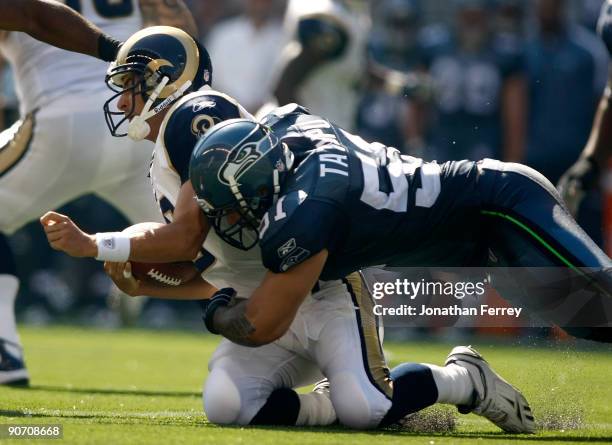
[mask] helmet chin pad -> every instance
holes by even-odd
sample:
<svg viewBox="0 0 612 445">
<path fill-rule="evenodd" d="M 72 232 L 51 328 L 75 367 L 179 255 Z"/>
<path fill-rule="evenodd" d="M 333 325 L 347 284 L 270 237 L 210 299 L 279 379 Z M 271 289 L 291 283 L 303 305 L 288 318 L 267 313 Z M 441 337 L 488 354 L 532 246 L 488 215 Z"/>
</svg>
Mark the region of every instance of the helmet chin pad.
<svg viewBox="0 0 612 445">
<path fill-rule="evenodd" d="M 165 76 L 159 84 L 151 94 L 147 100 L 141 113 L 133 118 L 128 125 L 128 136 L 135 141 L 139 141 L 145 138 L 149 135 L 151 128 L 147 121 L 149 119 L 168 107 L 177 99 L 185 94 L 191 85 L 191 81 L 187 81 L 176 91 L 158 104 L 155 106 L 159 94 L 170 79 Z"/>
<path fill-rule="evenodd" d="M 146 138 L 149 134 L 151 129 L 149 124 L 141 116 L 137 116 L 129 123 L 128 130 L 128 135 L 132 140 L 136 141 L 140 141 Z"/>
</svg>

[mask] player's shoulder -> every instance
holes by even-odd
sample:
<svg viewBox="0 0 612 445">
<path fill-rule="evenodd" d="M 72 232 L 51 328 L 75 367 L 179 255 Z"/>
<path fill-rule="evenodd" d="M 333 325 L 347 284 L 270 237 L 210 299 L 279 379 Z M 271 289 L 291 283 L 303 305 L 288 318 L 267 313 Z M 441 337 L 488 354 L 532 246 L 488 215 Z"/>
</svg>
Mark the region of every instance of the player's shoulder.
<svg viewBox="0 0 612 445">
<path fill-rule="evenodd" d="M 349 176 L 349 162 L 347 154 L 340 149 L 322 147 L 311 149 L 299 154 L 296 158 L 297 164 L 288 175 L 282 187 L 282 196 L 277 200 L 281 203 L 285 213 L 290 216 L 307 201 L 309 206 L 312 201 L 324 202 L 337 207 L 341 207 L 350 188 Z"/>
<path fill-rule="evenodd" d="M 227 95 L 211 89 L 204 89 L 186 95 L 173 105 L 165 117 L 161 127 L 157 145 L 162 145 L 167 154 L 169 162 L 184 182 L 188 177 L 188 166 L 191 153 L 198 139 L 216 124 L 227 119 L 240 118 L 252 118 L 252 116 L 232 98 Z"/>
<path fill-rule="evenodd" d="M 289 104 L 275 108 L 266 114 L 260 121 L 262 124 L 273 128 L 283 121 L 287 121 L 300 115 L 310 115 L 310 112 L 307 108 L 296 103 L 291 103 Z"/>
<path fill-rule="evenodd" d="M 177 131 L 182 131 L 186 126 L 193 127 L 194 134 L 209 129 L 201 124 L 212 121 L 216 123 L 227 119 L 245 117 L 252 117 L 235 99 L 228 95 L 209 88 L 206 88 L 187 95 L 180 99 L 169 111 L 165 119 L 165 135 L 170 135 Z M 209 119 L 204 118 L 208 115 Z M 202 116 L 195 120 L 198 116 Z"/>
<path fill-rule="evenodd" d="M 294 189 L 283 194 L 263 217 L 260 229 L 260 245 L 262 261 L 266 268 L 276 273 L 284 272 L 325 248 L 329 248 L 329 242 L 335 238 L 330 235 L 335 225 L 334 223 L 339 213 L 337 208 L 329 203 L 310 196 L 306 190 Z"/>
<path fill-rule="evenodd" d="M 321 147 L 306 151 L 297 158 L 297 164 L 287 176 L 282 187 L 282 194 L 277 201 L 277 207 L 283 209 L 282 213 L 289 217 L 306 203 L 308 207 L 314 201 L 327 203 L 336 207 L 341 207 L 349 190 L 349 162 L 345 152 L 340 149 Z M 274 213 L 275 209 L 271 209 L 269 213 Z M 280 221 L 277 217 L 271 220 Z"/>
<path fill-rule="evenodd" d="M 283 185 L 281 196 L 263 217 L 260 229 L 260 245 L 263 263 L 266 268 L 277 273 L 286 271 L 324 249 L 332 251 L 340 238 L 345 205 L 350 189 L 348 157 L 345 150 L 339 146 L 330 145 L 316 148 L 304 153 L 304 157 L 288 176 Z"/>
</svg>

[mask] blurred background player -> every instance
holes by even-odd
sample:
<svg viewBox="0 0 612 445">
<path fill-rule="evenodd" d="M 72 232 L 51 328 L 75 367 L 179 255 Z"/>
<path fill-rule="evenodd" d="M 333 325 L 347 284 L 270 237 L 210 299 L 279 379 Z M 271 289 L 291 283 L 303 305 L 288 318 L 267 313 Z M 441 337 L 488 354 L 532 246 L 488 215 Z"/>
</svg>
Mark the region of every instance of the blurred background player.
<svg viewBox="0 0 612 445">
<path fill-rule="evenodd" d="M 358 6 L 339 0 L 289 0 L 285 21 L 285 29 L 291 40 L 284 49 L 281 59 L 277 84 L 273 92 L 279 105 L 297 102 L 318 114 L 324 115 L 344 128 L 353 129 L 359 94 L 358 87 L 363 75 L 365 60 L 365 48 L 369 24 L 369 19 L 359 7 L 360 2 L 354 2 Z"/>
<path fill-rule="evenodd" d="M 205 42 L 214 63 L 215 77 L 215 87 L 233 97 L 253 114 L 271 97 L 274 80 L 269 71 L 270 67 L 277 65 L 280 54 L 286 41 L 282 21 L 286 0 L 246 0 L 244 12 L 219 24 L 208 35 Z"/>
<path fill-rule="evenodd" d="M 111 138 L 106 130 L 100 109 L 107 96 L 106 88 L 100 81 L 106 70 L 106 63 L 64 51 L 41 42 L 22 32 L 1 32 L 0 49 L 14 71 L 21 119 L 1 134 L 0 163 L 0 232 L 10 235 L 26 223 L 39 217 L 44 211 L 55 208 L 86 193 L 93 193 L 111 203 L 131 221 L 160 220 L 147 177 L 147 168 L 153 146 L 143 143 L 136 144 L 126 138 L 120 142 Z M 192 17 L 181 0 L 166 1 L 160 0 L 77 0 L 67 5 L 107 33 L 123 40 L 142 27 L 159 23 L 176 25 L 193 34 L 197 31 Z M 1 239 L 0 287 L 0 383 L 27 383 L 28 379 L 14 317 L 14 303 L 19 284 L 11 250 L 3 235 Z M 47 27 L 44 1 L 21 1 L 21 11 L 28 19 L 26 28 L 31 34 L 44 36 Z M 2 2 L 1 6 L 15 13 L 15 2 Z M 16 29 L 9 21 L 3 29 Z M 70 29 L 72 22 L 66 19 L 65 28 Z"/>
<path fill-rule="evenodd" d="M 568 3 L 564 0 L 537 0 L 535 14 L 537 22 L 535 34 L 527 43 L 526 56 L 530 95 L 528 137 L 526 163 L 542 173 L 555 184 L 561 175 L 578 156 L 588 137 L 597 103 L 604 89 L 606 78 L 607 56 L 601 41 L 584 28 L 573 24 L 568 20 Z"/>
<path fill-rule="evenodd" d="M 374 140 L 399 149 L 407 154 L 422 155 L 425 147 L 423 130 L 425 108 L 432 98 L 432 89 L 431 80 L 424 68 L 424 49 L 422 44 L 420 23 L 423 17 L 422 8 L 417 0 L 385 0 L 372 5 L 373 27 L 367 46 L 367 68 L 356 115 L 356 127 L 359 134 L 367 140 Z"/>
<path fill-rule="evenodd" d="M 432 77 L 436 94 L 426 130 L 432 150 L 426 157 L 441 161 L 453 159 L 478 159 L 487 157 L 509 161 L 519 161 L 523 158 L 527 98 L 523 59 L 520 48 L 498 39 L 492 25 L 493 5 L 489 0 L 453 0 L 454 27 L 450 29 L 439 25 L 434 25 L 423 31 L 424 61 Z"/>
<path fill-rule="evenodd" d="M 572 214 L 576 216 L 579 221 L 587 220 L 590 231 L 601 236 L 601 210 L 602 206 L 601 183 L 602 175 L 607 169 L 608 161 L 612 152 L 612 116 L 610 108 L 610 78 L 602 96 L 601 96 L 589 138 L 579 158 L 564 174 L 560 179 L 558 187 Z M 612 2 L 608 0 L 602 5 L 597 30 L 608 51 L 612 52 Z"/>
</svg>

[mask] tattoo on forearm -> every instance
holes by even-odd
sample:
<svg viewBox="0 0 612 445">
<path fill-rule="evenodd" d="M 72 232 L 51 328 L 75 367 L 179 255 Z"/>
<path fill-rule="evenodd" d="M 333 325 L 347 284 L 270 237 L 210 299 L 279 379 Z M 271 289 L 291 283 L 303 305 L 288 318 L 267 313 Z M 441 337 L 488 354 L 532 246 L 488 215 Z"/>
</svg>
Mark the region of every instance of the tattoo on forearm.
<svg viewBox="0 0 612 445">
<path fill-rule="evenodd" d="M 197 26 L 193 17 L 183 0 L 140 0 L 140 5 L 144 26 L 164 25 L 176 27 L 182 29 L 194 37 L 198 36 Z"/>
<path fill-rule="evenodd" d="M 246 317 L 246 309 L 247 301 L 243 300 L 235 304 L 218 309 L 214 316 L 214 328 L 222 335 L 233 342 L 241 345 L 250 347 L 259 346 L 249 338 L 254 331 L 255 333 L 255 328 Z"/>
</svg>

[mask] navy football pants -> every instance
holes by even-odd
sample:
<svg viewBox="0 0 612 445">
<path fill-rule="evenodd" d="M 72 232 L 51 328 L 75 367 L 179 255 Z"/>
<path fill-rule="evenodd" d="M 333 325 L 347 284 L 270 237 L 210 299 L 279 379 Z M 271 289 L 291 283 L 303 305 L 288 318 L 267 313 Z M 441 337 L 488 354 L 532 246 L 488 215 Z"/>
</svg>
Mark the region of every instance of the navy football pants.
<svg viewBox="0 0 612 445">
<path fill-rule="evenodd" d="M 553 185 L 540 173 L 524 165 L 488 160 L 477 162 L 478 171 L 476 187 L 480 193 L 480 212 L 487 234 L 486 239 L 489 255 L 493 285 L 503 297 L 515 303 L 519 303 L 537 315 L 564 328 L 575 336 L 602 341 L 612 341 L 612 262 L 604 252 L 591 240 L 570 215 Z"/>
</svg>

